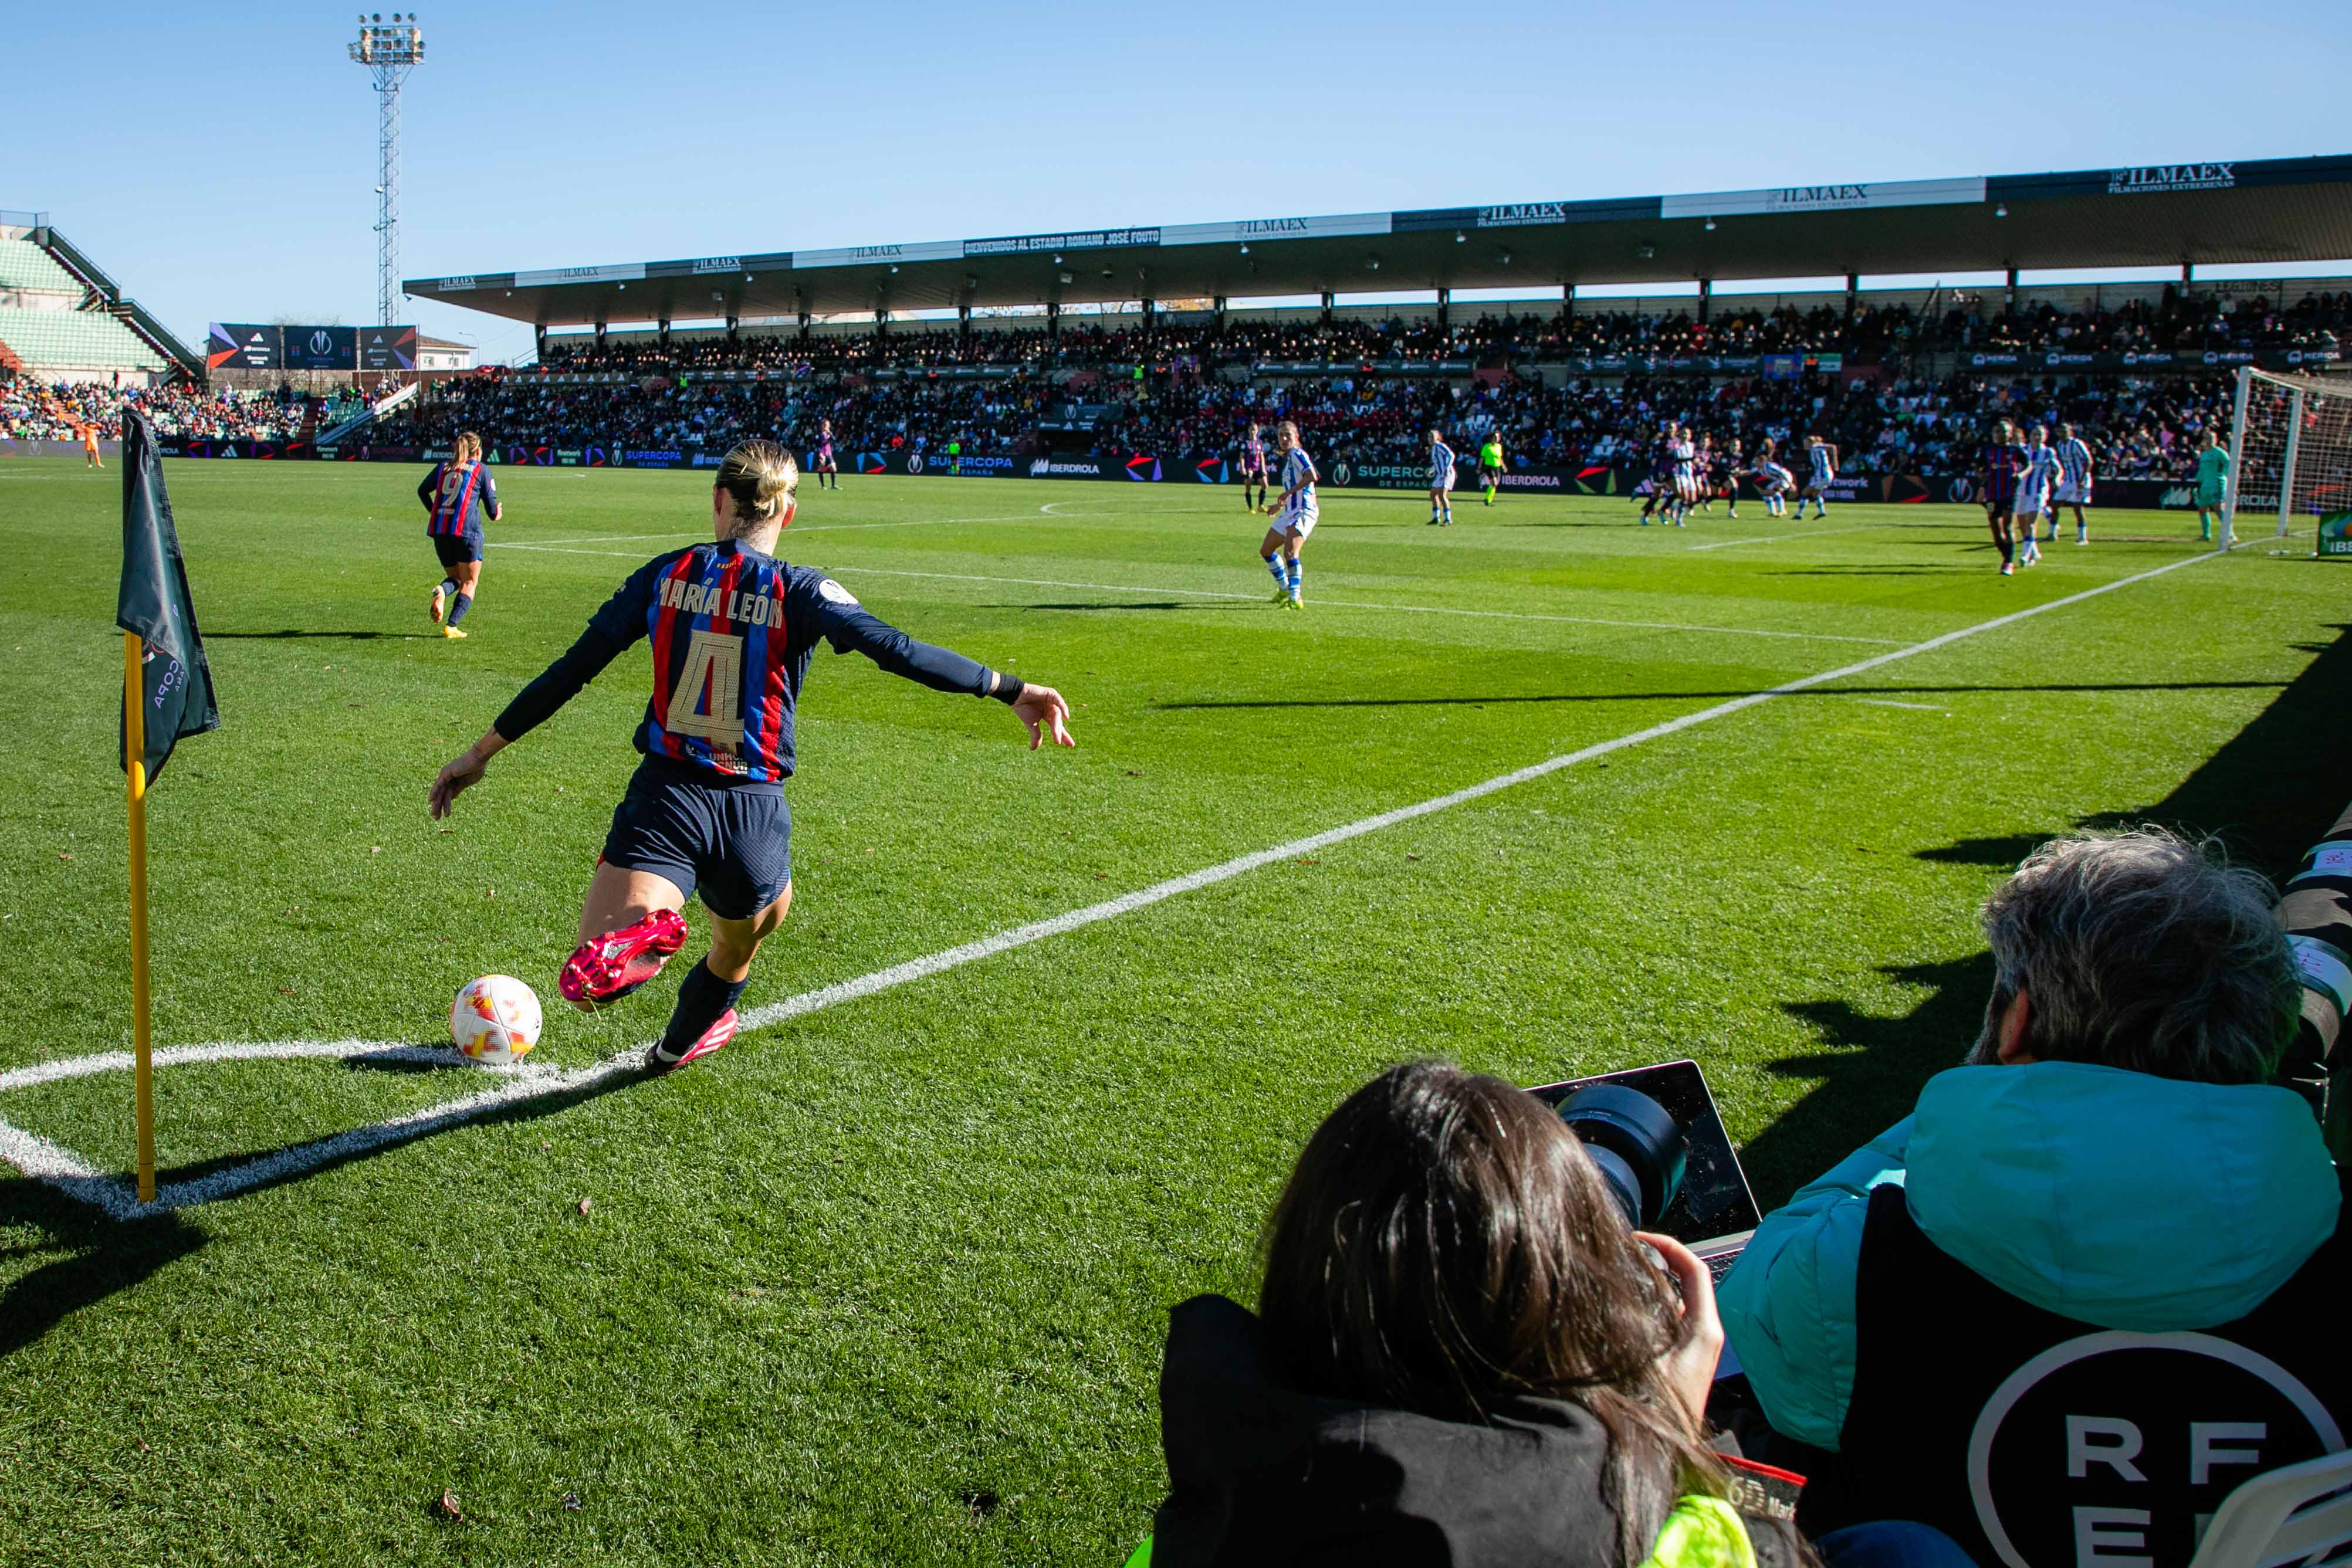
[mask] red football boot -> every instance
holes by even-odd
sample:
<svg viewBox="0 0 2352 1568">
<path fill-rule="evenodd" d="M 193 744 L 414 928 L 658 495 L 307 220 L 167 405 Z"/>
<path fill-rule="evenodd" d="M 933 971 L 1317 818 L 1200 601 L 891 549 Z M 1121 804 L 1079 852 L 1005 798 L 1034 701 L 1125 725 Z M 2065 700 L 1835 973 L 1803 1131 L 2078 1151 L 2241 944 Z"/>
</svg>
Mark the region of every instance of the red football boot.
<svg viewBox="0 0 2352 1568">
<path fill-rule="evenodd" d="M 608 933 L 581 946 L 564 964 L 558 987 L 564 999 L 582 1011 L 592 1011 L 624 998 L 657 975 L 668 957 L 676 954 L 685 943 L 688 930 L 682 915 L 676 910 L 656 910 L 630 927 Z"/>
<path fill-rule="evenodd" d="M 656 1075 L 666 1074 L 702 1057 L 716 1053 L 731 1040 L 740 1026 L 738 1011 L 730 1008 L 697 1040 L 680 1055 L 671 1058 L 658 1041 L 647 1049 L 645 1064 L 646 1071 Z"/>
</svg>

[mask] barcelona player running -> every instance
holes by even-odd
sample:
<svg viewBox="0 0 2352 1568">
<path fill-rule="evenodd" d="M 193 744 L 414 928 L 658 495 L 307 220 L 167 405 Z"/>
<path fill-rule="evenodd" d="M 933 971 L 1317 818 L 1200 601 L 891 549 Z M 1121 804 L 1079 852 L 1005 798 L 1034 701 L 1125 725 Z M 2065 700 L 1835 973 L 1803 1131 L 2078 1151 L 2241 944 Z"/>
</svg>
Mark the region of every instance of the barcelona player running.
<svg viewBox="0 0 2352 1568">
<path fill-rule="evenodd" d="M 662 1073 L 723 1048 L 739 1025 L 735 1007 L 761 942 L 780 926 L 791 904 L 790 814 L 782 782 L 794 771 L 793 720 L 798 694 L 818 642 L 862 653 L 887 670 L 940 691 L 996 698 L 1028 725 L 1033 750 L 1046 737 L 1071 747 L 1063 696 L 911 638 L 867 612 L 849 591 L 820 571 L 779 561 L 772 553 L 793 512 L 798 473 L 790 453 L 774 442 L 752 440 L 730 451 L 717 473 L 710 504 L 714 541 L 668 552 L 639 568 L 593 616 L 580 639 L 509 704 L 485 736 L 443 768 L 428 792 L 429 814 L 445 818 L 497 753 L 548 717 L 641 637 L 652 643 L 654 690 L 634 740 L 644 758 L 616 810 L 581 913 L 580 943 L 559 980 L 563 998 L 587 1011 L 621 998 L 653 977 L 688 936 L 681 906 L 698 892 L 711 918 L 710 949 L 682 983 L 664 1037 L 647 1051 L 646 1069 Z"/>
<path fill-rule="evenodd" d="M 478 596 L 483 551 L 483 520 L 499 521 L 503 516 L 493 478 L 482 462 L 482 441 L 478 433 L 468 431 L 457 435 L 451 459 L 434 467 L 418 486 L 417 496 L 428 513 L 427 535 L 432 540 L 446 578 L 432 590 L 427 614 L 447 639 L 463 639 L 468 634 L 458 628 Z"/>
<path fill-rule="evenodd" d="M 1301 444 L 1296 423 L 1286 420 L 1276 426 L 1276 450 L 1282 463 L 1284 487 L 1280 500 L 1264 509 L 1274 519 L 1262 540 L 1261 556 L 1277 583 L 1274 603 L 1291 609 L 1303 609 L 1301 550 L 1319 518 L 1315 486 L 1319 475 Z"/>
<path fill-rule="evenodd" d="M 1238 448 L 1237 462 L 1245 509 L 1255 512 L 1265 507 L 1268 480 L 1267 455 L 1258 423 L 1251 422 Z M 1250 497 L 1253 485 L 1256 492 L 1255 500 Z"/>
</svg>

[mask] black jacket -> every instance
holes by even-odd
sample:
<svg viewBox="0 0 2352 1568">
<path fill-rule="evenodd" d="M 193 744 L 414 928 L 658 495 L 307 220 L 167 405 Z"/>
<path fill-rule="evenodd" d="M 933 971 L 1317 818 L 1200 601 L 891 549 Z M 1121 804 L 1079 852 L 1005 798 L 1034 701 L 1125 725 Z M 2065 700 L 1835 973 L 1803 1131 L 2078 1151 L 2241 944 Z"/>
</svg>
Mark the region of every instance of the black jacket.
<svg viewBox="0 0 2352 1568">
<path fill-rule="evenodd" d="M 1162 1434 L 1171 1492 L 1156 1515 L 1153 1568 L 1230 1568 L 1256 1563 L 1393 1568 L 1627 1568 L 1619 1553 L 1617 1520 L 1600 1495 L 1608 1437 L 1596 1418 L 1570 1403 L 1520 1397 L 1496 1410 L 1490 1424 L 1454 1421 L 1308 1396 L 1277 1385 L 1265 1364 L 1258 1320 L 1234 1302 L 1215 1295 L 1193 1298 L 1173 1309 L 1160 1385 Z M 1750 1516 L 1748 1532 L 1762 1568 L 1786 1568 L 1796 1560 L 1790 1533 Z"/>
</svg>

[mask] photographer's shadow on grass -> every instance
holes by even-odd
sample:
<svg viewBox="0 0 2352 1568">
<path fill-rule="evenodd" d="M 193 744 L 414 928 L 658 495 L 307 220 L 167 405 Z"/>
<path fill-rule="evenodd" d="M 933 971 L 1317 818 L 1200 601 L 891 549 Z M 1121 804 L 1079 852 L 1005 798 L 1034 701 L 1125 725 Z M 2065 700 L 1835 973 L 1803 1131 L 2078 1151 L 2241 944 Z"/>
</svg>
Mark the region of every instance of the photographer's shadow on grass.
<svg viewBox="0 0 2352 1568">
<path fill-rule="evenodd" d="M 1910 1011 L 1895 1017 L 1873 1017 L 1844 998 L 1780 1002 L 1783 1011 L 1816 1030 L 1822 1049 L 1775 1059 L 1764 1070 L 1778 1079 L 1821 1080 L 1817 1086 L 1741 1148 L 1741 1157 L 1761 1205 L 1769 1209 L 1818 1174 L 1824 1151 L 1856 1147 L 1908 1113 L 1929 1077 L 1959 1063 L 1982 1028 L 1985 999 L 1991 990 L 1993 972 L 1990 953 L 1980 952 L 1964 958 L 1884 967 L 1880 973 L 1906 986 L 1929 989 Z"/>
</svg>

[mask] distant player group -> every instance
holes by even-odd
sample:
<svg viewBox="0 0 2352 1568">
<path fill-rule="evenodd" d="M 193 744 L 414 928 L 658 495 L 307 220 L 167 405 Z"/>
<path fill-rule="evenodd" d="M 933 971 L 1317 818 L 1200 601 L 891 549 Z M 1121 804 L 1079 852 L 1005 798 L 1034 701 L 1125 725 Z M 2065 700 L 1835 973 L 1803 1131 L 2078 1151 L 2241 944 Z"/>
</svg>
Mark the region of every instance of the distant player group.
<svg viewBox="0 0 2352 1568">
<path fill-rule="evenodd" d="M 1769 517 L 1787 517 L 1788 497 L 1795 494 L 1799 517 L 1807 499 L 1814 502 L 1817 517 L 1827 516 L 1827 499 L 1836 475 L 1837 448 L 1819 436 L 1806 437 L 1807 476 L 1803 483 L 1776 458 L 1776 444 L 1769 437 L 1760 442 L 1751 462 L 1736 438 L 1718 450 L 1711 434 L 1696 436 L 1690 425 L 1670 423 L 1663 427 L 1654 445 L 1650 483 L 1636 491 L 1644 501 L 1638 523 L 1685 528 L 1693 511 L 1709 511 L 1716 498 L 1726 501 L 1727 517 L 1738 518 L 1738 482 L 1745 477 L 1755 484 Z"/>
<path fill-rule="evenodd" d="M 2087 508 L 2092 498 L 2092 454 L 2072 424 L 2060 424 L 2058 444 L 2052 444 L 2046 426 L 2033 424 L 2021 442 L 2019 427 L 2011 421 L 1998 420 L 1987 452 L 1983 500 L 1992 540 L 2000 556 L 2000 574 L 2007 576 L 2042 559 L 2036 537 L 2037 523 L 2047 517 L 2049 542 L 2058 537 L 2059 507 L 2071 506 L 2076 524 L 2076 545 L 2088 545 Z"/>
</svg>

